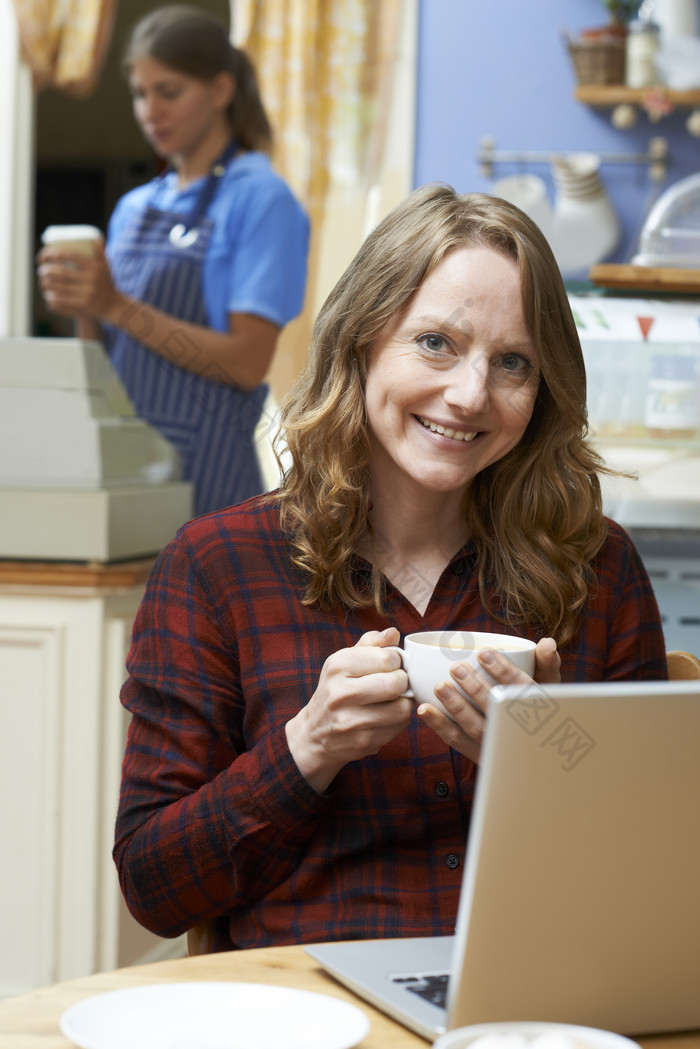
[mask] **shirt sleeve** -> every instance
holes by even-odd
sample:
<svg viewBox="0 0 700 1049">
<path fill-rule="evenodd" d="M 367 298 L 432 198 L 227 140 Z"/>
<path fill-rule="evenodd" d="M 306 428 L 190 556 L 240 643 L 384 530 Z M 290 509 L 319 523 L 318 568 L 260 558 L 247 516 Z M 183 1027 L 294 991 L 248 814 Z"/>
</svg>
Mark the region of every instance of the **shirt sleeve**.
<svg viewBox="0 0 700 1049">
<path fill-rule="evenodd" d="M 562 675 L 565 680 L 579 681 L 612 680 L 667 680 L 664 634 L 656 598 L 644 565 L 628 533 L 615 522 L 610 521 L 608 539 L 594 561 L 589 602 L 574 650 L 562 650 Z"/>
<path fill-rule="evenodd" d="M 243 698 L 239 691 L 235 640 L 220 625 L 215 604 L 180 538 L 164 550 L 154 567 L 135 623 L 122 702 L 132 715 L 125 754 L 114 853 L 123 894 L 131 912 L 142 925 L 162 936 L 177 936 L 194 925 L 223 913 L 231 914 L 266 895 L 298 866 L 300 854 L 325 812 L 331 796 L 314 793 L 299 772 L 288 750 L 283 724 L 246 749 Z"/>
<path fill-rule="evenodd" d="M 283 184 L 277 184 L 272 192 L 260 193 L 253 197 L 243 216 L 243 221 L 237 237 L 227 309 L 229 313 L 248 313 L 263 317 L 281 327 L 300 313 L 303 307 L 306 283 L 309 226 L 308 219 L 296 200 Z"/>
</svg>

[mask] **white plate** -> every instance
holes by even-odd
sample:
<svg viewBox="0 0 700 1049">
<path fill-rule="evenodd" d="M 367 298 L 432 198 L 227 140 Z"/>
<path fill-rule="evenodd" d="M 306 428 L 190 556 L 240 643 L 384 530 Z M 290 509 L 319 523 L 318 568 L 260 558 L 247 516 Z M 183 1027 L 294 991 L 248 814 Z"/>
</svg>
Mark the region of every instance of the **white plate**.
<svg viewBox="0 0 700 1049">
<path fill-rule="evenodd" d="M 329 996 L 279 986 L 229 982 L 188 982 L 139 986 L 105 993 L 84 1000 L 65 1010 L 60 1021 L 61 1032 L 83 1049 L 351 1049 L 367 1035 L 370 1025 L 367 1016 L 353 1005 Z"/>
<path fill-rule="evenodd" d="M 567 1045 L 572 1049 L 641 1049 L 637 1043 L 621 1035 L 602 1029 L 551 1022 L 495 1022 L 463 1027 L 441 1035 L 434 1043 L 433 1049 L 468 1049 L 480 1039 L 487 1039 L 494 1049 L 500 1044 L 505 1049 L 507 1045 L 516 1046 L 520 1043 L 527 1043 L 531 1049 L 536 1049 L 537 1042 L 549 1044 L 550 1048 L 564 1049 Z"/>
</svg>

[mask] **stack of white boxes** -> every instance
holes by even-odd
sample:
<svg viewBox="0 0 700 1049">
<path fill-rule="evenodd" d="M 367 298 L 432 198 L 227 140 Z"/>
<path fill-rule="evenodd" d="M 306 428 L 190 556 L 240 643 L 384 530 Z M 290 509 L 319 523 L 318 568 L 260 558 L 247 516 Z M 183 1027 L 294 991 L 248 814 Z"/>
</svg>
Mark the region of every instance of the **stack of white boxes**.
<svg viewBox="0 0 700 1049">
<path fill-rule="evenodd" d="M 0 341 L 0 557 L 7 559 L 61 560 L 106 562 L 156 554 L 192 514 L 192 485 L 178 480 L 179 466 L 175 450 L 155 430 L 137 417 L 100 343 L 71 339 L 7 338 Z"/>
</svg>

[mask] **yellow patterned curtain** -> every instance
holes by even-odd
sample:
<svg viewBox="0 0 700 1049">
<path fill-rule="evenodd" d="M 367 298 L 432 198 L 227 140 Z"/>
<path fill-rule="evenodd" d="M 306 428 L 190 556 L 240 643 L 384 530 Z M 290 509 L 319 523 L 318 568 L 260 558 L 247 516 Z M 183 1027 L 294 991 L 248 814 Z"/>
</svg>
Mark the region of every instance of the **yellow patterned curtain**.
<svg viewBox="0 0 700 1049">
<path fill-rule="evenodd" d="M 53 87 L 77 96 L 86 96 L 95 87 L 111 36 L 117 0 L 14 0 L 23 57 L 31 69 L 34 85 L 37 90 L 47 87 Z"/>
<path fill-rule="evenodd" d="M 235 42 L 249 52 L 257 68 L 263 97 L 277 135 L 275 162 L 278 169 L 297 191 L 315 217 L 320 217 L 330 184 L 353 185 L 371 180 L 386 122 L 386 110 L 403 0 L 232 0 L 232 17 Z"/>
<path fill-rule="evenodd" d="M 382 154 L 398 46 L 403 0 L 231 0 L 233 41 L 249 53 L 257 69 L 262 95 L 275 132 L 274 164 L 305 204 L 313 225 L 307 305 L 304 318 L 292 325 L 292 362 L 281 382 L 272 382 L 278 393 L 283 393 L 303 360 L 312 318 L 320 268 L 329 254 L 322 243 L 330 194 L 342 199 L 344 209 L 354 216 L 340 235 L 356 241 L 348 246 L 348 262 L 363 238 L 366 196 L 375 181 Z M 338 222 L 332 218 L 333 236 Z"/>
</svg>

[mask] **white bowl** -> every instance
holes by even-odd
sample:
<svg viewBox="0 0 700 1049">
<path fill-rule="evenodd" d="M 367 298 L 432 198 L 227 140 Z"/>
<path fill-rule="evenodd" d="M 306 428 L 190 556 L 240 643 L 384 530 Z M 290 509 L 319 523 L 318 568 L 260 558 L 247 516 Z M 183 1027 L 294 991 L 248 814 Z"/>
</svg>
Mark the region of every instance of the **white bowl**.
<svg viewBox="0 0 700 1049">
<path fill-rule="evenodd" d="M 553 1049 L 556 1040 L 563 1039 L 574 1049 L 640 1049 L 637 1043 L 625 1037 L 609 1031 L 589 1027 L 556 1023 L 534 1022 L 505 1022 L 474 1025 L 458 1028 L 439 1036 L 433 1045 L 433 1049 L 468 1049 L 477 1039 L 484 1038 L 494 1039 L 488 1049 L 498 1049 L 498 1040 L 503 1039 L 503 1049 L 509 1049 L 516 1044 L 516 1039 L 522 1039 L 528 1044 L 545 1037 Z M 544 1040 L 541 1049 L 546 1049 Z"/>
</svg>

